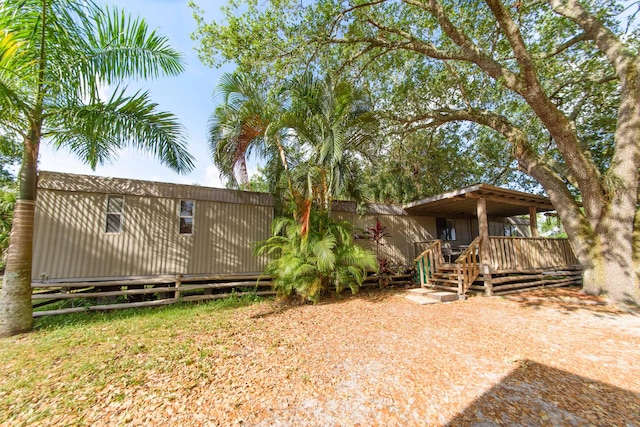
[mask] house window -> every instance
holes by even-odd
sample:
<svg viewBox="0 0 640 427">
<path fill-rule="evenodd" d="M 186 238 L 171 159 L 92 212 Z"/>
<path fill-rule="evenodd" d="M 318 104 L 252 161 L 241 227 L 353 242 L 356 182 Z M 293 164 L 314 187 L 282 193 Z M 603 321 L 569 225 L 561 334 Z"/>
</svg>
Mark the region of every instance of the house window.
<svg viewBox="0 0 640 427">
<path fill-rule="evenodd" d="M 107 196 L 106 211 L 106 220 L 105 233 L 120 233 L 122 229 L 124 201 L 124 197 L 120 196 Z"/>
<path fill-rule="evenodd" d="M 502 235 L 509 237 L 513 237 L 518 235 L 518 233 L 516 225 L 512 224 L 504 224 L 503 228 L 504 232 L 504 234 Z"/>
<path fill-rule="evenodd" d="M 450 241 L 455 241 L 456 239 L 455 221 L 452 219 L 436 218 L 436 228 L 438 239 Z"/>
<path fill-rule="evenodd" d="M 193 234 L 193 230 L 194 208 L 195 202 L 192 200 L 180 200 L 179 225 L 179 234 Z"/>
</svg>

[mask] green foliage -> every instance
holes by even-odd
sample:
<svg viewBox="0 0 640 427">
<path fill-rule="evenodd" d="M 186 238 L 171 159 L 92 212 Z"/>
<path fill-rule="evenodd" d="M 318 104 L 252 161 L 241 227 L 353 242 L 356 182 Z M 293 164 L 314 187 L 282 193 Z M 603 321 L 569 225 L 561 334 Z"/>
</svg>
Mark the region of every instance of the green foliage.
<svg viewBox="0 0 640 427">
<path fill-rule="evenodd" d="M 560 220 L 556 215 L 546 215 L 543 221 L 539 222 L 540 234 L 546 237 L 563 238 L 567 238 L 567 234 L 564 229 Z"/>
<path fill-rule="evenodd" d="M 193 168 L 193 158 L 186 150 L 187 143 L 183 128 L 174 115 L 159 110 L 146 92 L 126 94 L 126 79 L 156 78 L 161 75 L 176 75 L 183 71 L 182 55 L 168 44 L 168 39 L 149 29 L 144 20 L 132 18 L 117 9 L 102 8 L 91 0 L 80 2 L 68 0 L 9 0 L 0 3 L 0 26 L 4 29 L 0 38 L 0 134 L 12 139 L 22 139 L 27 151 L 38 145 L 41 137 L 47 138 L 55 147 L 68 149 L 92 167 L 110 161 L 120 149 L 127 145 L 152 153 L 162 162 L 178 172 L 187 172 Z M 110 85 L 116 89 L 110 99 L 101 99 L 99 93 L 102 85 Z"/>
<path fill-rule="evenodd" d="M 17 193 L 17 184 L 15 178 L 9 170 L 9 168 L 14 167 L 20 161 L 20 145 L 14 140 L 4 135 L 0 135 L 0 272 L 4 272 L 6 255 L 9 243 L 9 239 Z"/>
<path fill-rule="evenodd" d="M 535 181 L 520 172 L 511 147 L 497 132 L 472 123 L 453 125 L 433 119 L 432 113 L 472 109 L 492 111 L 503 116 L 526 133 L 532 148 L 572 189 L 571 177 L 563 158 L 547 130 L 521 96 L 506 88 L 504 79 L 491 76 L 463 56 L 467 54 L 443 30 L 435 15 L 428 10 L 432 2 L 361 2 L 351 3 L 335 0 L 302 3 L 288 0 L 264 3 L 234 1 L 224 8 L 225 22 L 205 22 L 203 11 L 192 4 L 198 27 L 193 37 L 200 42 L 199 55 L 204 62 L 215 64 L 230 61 L 268 83 L 309 70 L 329 70 L 366 88 L 372 96 L 375 109 L 383 118 L 383 128 L 388 136 L 365 175 L 366 196 L 382 202 L 403 202 L 478 182 L 509 186 L 515 189 L 541 191 Z M 573 123 L 582 146 L 587 149 L 602 174 L 609 168 L 614 150 L 620 86 L 607 59 L 593 42 L 579 41 L 564 45 L 581 34 L 575 23 L 553 12 L 547 2 L 517 2 L 518 6 L 504 4 L 523 38 L 543 88 L 557 106 Z M 481 52 L 508 71 L 521 73 L 510 43 L 484 0 L 457 1 L 441 0 L 451 24 Z M 638 52 L 637 14 L 620 14 L 621 2 L 609 0 L 586 0 L 580 3 L 624 41 L 630 51 Z M 423 53 L 431 48 L 457 59 L 442 61 Z"/>
<path fill-rule="evenodd" d="M 310 212 L 309 229 L 305 235 L 302 231 L 302 225 L 297 221 L 289 217 L 280 217 L 275 219 L 272 225 L 273 235 L 256 246 L 256 254 L 268 254 L 274 257 L 265 270 L 265 275 L 271 275 L 274 288 L 279 297 L 297 295 L 316 303 L 321 295 L 334 286 L 338 293 L 347 288 L 356 294 L 368 271 L 376 271 L 377 265 L 375 253 L 364 249 L 353 242 L 353 228 L 351 224 L 332 220 L 327 213 L 314 208 Z"/>
<path fill-rule="evenodd" d="M 270 191 L 269 172 L 266 168 L 262 168 L 258 167 L 258 172 L 251 176 L 249 180 L 246 184 L 239 184 L 239 188 L 240 190 L 256 192 L 269 193 Z"/>
<path fill-rule="evenodd" d="M 379 121 L 373 113 L 371 100 L 365 91 L 345 81 L 334 82 L 328 75 L 320 79 L 307 73 L 288 80 L 284 86 L 285 105 L 290 106 L 283 118 L 283 123 L 295 137 L 294 149 L 302 155 L 294 173 L 294 182 L 297 186 L 296 190 L 308 200 L 312 200 L 322 209 L 330 209 L 332 200 L 339 197 L 343 199 L 362 200 L 361 185 L 362 165 L 370 159 L 378 135 Z"/>
<path fill-rule="evenodd" d="M 15 139 L 0 133 L 0 185 L 13 185 L 15 182 L 15 177 L 9 169 L 14 168 L 19 164 L 21 155 L 21 146 Z"/>
<path fill-rule="evenodd" d="M 241 187 L 247 186 L 246 157 L 256 151 L 267 161 L 264 171 L 271 193 L 284 199 L 285 192 L 290 200 L 299 197 L 314 201 L 324 209 L 330 209 L 331 200 L 336 197 L 361 199 L 360 185 L 363 160 L 371 158 L 372 145 L 377 136 L 379 123 L 372 111 L 371 102 L 366 92 L 344 81 L 335 82 L 329 77 L 319 78 L 306 74 L 280 81 L 277 86 L 269 88 L 248 73 L 223 74 L 216 93 L 223 99 L 210 119 L 210 148 L 214 162 L 233 188 L 239 180 Z"/>
</svg>

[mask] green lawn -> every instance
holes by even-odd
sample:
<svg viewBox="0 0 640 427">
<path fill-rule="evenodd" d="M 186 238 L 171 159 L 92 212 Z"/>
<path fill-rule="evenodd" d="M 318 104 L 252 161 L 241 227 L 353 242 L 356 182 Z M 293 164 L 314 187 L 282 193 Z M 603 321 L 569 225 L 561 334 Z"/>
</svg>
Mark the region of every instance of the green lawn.
<svg viewBox="0 0 640 427">
<path fill-rule="evenodd" d="M 229 316 L 235 308 L 257 302 L 258 297 L 227 298 L 200 305 L 184 304 L 152 309 L 135 309 L 102 313 L 95 312 L 37 318 L 34 332 L 0 341 L 0 357 L 3 367 L 3 374 L 0 378 L 0 423 L 7 420 L 12 425 L 12 417 L 20 413 L 20 422 L 33 423 L 49 418 L 53 411 L 81 414 L 111 389 L 120 390 L 143 383 L 149 374 L 160 375 L 188 367 L 188 374 L 195 381 L 205 367 L 199 363 L 211 355 L 212 348 L 223 353 L 227 340 L 232 339 Z M 194 344 L 193 331 L 211 331 L 212 346 L 201 348 Z M 115 401 L 125 397 L 117 392 L 107 397 Z"/>
</svg>

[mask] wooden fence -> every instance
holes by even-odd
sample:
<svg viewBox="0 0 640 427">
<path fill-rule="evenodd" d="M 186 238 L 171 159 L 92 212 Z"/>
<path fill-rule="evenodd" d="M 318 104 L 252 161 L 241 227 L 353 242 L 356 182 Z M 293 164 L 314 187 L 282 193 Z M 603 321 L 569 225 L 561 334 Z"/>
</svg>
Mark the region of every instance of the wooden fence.
<svg viewBox="0 0 640 427">
<path fill-rule="evenodd" d="M 522 272 L 531 270 L 546 269 L 552 267 L 573 266 L 579 263 L 566 239 L 541 238 L 499 237 L 491 236 L 489 242 L 491 267 L 493 273 L 501 273 Z"/>
<path fill-rule="evenodd" d="M 33 317 L 89 311 L 101 311 L 132 308 L 160 306 L 174 304 L 178 302 L 193 302 L 248 295 L 271 296 L 276 294 L 271 288 L 270 278 L 255 274 L 177 275 L 91 278 L 37 281 L 32 283 L 32 301 L 34 309 Z M 407 285 L 412 283 L 412 273 L 389 276 L 385 280 L 386 285 Z M 382 282 L 377 275 L 369 275 L 361 287 L 381 286 Z M 42 309 L 54 304 L 58 306 L 54 309 Z"/>
<path fill-rule="evenodd" d="M 157 306 L 173 304 L 182 301 L 199 301 L 246 295 L 274 295 L 269 277 L 258 280 L 259 274 L 218 274 L 216 275 L 177 275 L 91 278 L 41 281 L 32 283 L 32 301 L 34 309 L 33 317 L 55 314 L 61 314 L 86 311 L 94 311 Z M 44 310 L 40 308 L 57 303 L 56 309 Z M 66 300 L 65 304 L 59 303 Z"/>
</svg>

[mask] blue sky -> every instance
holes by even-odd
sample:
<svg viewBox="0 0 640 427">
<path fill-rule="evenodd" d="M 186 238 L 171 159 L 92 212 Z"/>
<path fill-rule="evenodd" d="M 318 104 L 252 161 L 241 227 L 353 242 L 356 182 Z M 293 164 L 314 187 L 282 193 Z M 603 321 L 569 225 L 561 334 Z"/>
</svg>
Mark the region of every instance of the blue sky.
<svg viewBox="0 0 640 427">
<path fill-rule="evenodd" d="M 170 39 L 172 45 L 183 53 L 187 63 L 185 72 L 179 76 L 128 84 L 131 90 L 142 88 L 149 90 L 153 101 L 158 103 L 160 109 L 174 113 L 186 128 L 188 133 L 189 149 L 196 159 L 196 167 L 189 175 L 179 175 L 159 163 L 155 158 L 135 150 L 124 150 L 112 164 L 97 167 L 95 171 L 65 150 L 55 151 L 45 144 L 41 147 L 40 162 L 40 170 L 56 171 L 189 184 L 195 184 L 211 186 L 223 186 L 209 155 L 206 138 L 208 120 L 215 107 L 215 100 L 212 95 L 221 74 L 226 71 L 234 71 L 231 64 L 220 69 L 208 68 L 200 62 L 194 49 L 196 45 L 189 37 L 196 27 L 191 10 L 187 6 L 188 0 L 98 0 L 102 4 L 112 5 L 145 19 L 151 28 Z M 195 2 L 207 12 L 207 19 L 221 20 L 219 9 L 227 0 L 202 0 Z"/>
</svg>

